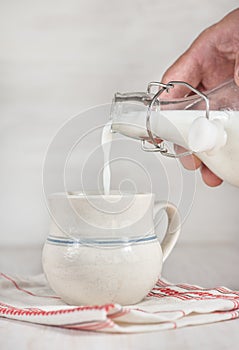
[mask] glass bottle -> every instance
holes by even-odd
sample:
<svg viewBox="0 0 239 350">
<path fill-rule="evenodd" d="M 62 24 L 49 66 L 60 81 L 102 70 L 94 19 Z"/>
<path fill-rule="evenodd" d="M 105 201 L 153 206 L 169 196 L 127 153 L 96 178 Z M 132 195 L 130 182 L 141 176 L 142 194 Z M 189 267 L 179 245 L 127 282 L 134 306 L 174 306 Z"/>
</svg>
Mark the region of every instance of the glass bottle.
<svg viewBox="0 0 239 350">
<path fill-rule="evenodd" d="M 233 185 L 239 187 L 239 87 L 235 84 L 233 80 L 228 80 L 212 90 L 202 93 L 185 82 L 177 81 L 172 81 L 167 84 L 153 82 L 148 85 L 147 92 L 125 93 L 116 93 L 113 100 L 111 112 L 112 126 L 112 132 L 117 132 L 129 137 L 141 140 L 143 150 L 148 151 L 159 151 L 162 155 L 174 158 L 194 154 L 206 164 L 209 169 L 222 179 Z M 191 93 L 186 97 L 178 99 L 170 99 L 170 90 L 175 88 L 179 85 L 187 86 Z M 188 150 L 180 154 L 176 154 L 169 151 L 167 144 L 163 141 L 168 141 L 181 146 Z M 156 87 L 157 91 L 153 92 Z M 147 141 L 151 142 L 147 145 Z"/>
</svg>

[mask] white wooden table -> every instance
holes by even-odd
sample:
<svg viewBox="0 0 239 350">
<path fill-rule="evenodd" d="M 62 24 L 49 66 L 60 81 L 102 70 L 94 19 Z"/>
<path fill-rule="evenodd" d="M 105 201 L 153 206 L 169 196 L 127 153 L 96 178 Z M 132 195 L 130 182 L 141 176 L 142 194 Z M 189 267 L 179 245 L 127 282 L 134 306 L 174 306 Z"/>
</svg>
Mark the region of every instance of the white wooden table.
<svg viewBox="0 0 239 350">
<path fill-rule="evenodd" d="M 38 350 L 47 349 L 97 349 L 132 350 L 175 349 L 192 350 L 203 349 L 218 350 L 223 349 L 238 348 L 239 338 L 239 320 L 235 320 L 200 326 L 188 327 L 175 330 L 126 335 L 106 334 L 59 329 L 54 327 L 47 327 L 4 319 L 0 319 L 0 349 L 4 350 L 19 349 L 17 350 L 34 349 Z M 163 275 L 173 282 L 185 282 L 197 284 L 207 287 L 212 287 L 218 285 L 225 285 L 230 288 L 239 289 L 239 244 L 231 243 L 202 243 L 198 244 L 184 243 L 177 246 L 169 259 L 165 264 Z M 14 250 L 0 249 L 0 268 L 9 273 L 19 272 L 26 273 L 30 266 L 33 273 L 40 273 L 40 249 L 36 248 L 31 251 L 22 249 Z M 16 264 L 7 264 L 14 255 Z"/>
</svg>

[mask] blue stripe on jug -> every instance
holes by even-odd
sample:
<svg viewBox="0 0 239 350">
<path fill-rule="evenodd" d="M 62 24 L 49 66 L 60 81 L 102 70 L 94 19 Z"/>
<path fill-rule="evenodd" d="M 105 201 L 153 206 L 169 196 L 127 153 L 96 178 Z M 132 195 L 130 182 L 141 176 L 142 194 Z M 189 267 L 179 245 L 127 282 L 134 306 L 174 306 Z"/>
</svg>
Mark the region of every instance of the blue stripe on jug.
<svg viewBox="0 0 239 350">
<path fill-rule="evenodd" d="M 51 244 L 62 245 L 72 245 L 76 244 L 83 245 L 87 244 L 92 245 L 96 244 L 99 245 L 108 245 L 129 244 L 133 244 L 147 242 L 157 240 L 157 236 L 153 234 L 153 236 L 142 237 L 138 238 L 121 240 L 105 240 L 85 239 L 68 239 L 60 237 L 54 236 L 48 236 L 47 238 L 47 242 Z"/>
</svg>

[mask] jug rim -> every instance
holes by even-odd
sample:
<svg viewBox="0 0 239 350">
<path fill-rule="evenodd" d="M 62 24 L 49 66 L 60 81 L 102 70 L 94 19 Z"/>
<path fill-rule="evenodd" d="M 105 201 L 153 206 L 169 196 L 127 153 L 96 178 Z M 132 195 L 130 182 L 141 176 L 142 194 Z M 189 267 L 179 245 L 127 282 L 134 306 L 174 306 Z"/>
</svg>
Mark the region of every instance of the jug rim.
<svg viewBox="0 0 239 350">
<path fill-rule="evenodd" d="M 97 191 L 76 191 L 58 192 L 52 193 L 48 195 L 48 199 L 61 198 L 75 199 L 83 198 L 81 199 L 90 198 L 106 198 L 106 199 L 110 197 L 118 198 L 123 197 L 131 197 L 136 196 L 138 197 L 155 196 L 155 194 L 151 192 L 137 192 L 139 193 L 131 192 L 126 192 L 114 190 L 113 190 L 108 194 L 104 194 L 103 192 Z"/>
</svg>

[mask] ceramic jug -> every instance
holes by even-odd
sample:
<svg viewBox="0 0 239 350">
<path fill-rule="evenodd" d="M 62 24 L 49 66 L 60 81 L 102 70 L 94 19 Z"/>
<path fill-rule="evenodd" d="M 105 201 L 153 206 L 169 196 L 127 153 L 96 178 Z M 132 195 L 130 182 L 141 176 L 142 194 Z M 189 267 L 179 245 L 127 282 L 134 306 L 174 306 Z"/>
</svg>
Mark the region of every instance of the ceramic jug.
<svg viewBox="0 0 239 350">
<path fill-rule="evenodd" d="M 66 302 L 73 305 L 116 303 L 124 305 L 134 304 L 143 299 L 154 286 L 160 276 L 163 263 L 171 252 L 178 238 L 180 231 L 180 217 L 177 209 L 173 204 L 163 201 L 154 203 L 154 194 L 150 193 L 132 194 L 124 194 L 115 192 L 108 195 L 75 193 L 60 193 L 51 195 L 49 199 L 49 206 L 51 214 L 51 221 L 49 233 L 44 246 L 42 259 L 44 272 L 52 289 Z M 167 232 L 162 240 L 162 233 L 155 233 L 155 219 L 160 211 L 165 211 L 168 218 Z"/>
</svg>

